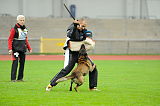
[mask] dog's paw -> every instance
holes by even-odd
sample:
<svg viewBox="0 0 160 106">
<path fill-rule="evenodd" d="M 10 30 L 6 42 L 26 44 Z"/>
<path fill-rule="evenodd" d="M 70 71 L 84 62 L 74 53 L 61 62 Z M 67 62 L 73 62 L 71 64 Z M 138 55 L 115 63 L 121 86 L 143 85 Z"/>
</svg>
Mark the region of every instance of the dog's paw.
<svg viewBox="0 0 160 106">
<path fill-rule="evenodd" d="M 77 93 L 78 91 L 76 87 L 75 86 L 74 88 Z"/>
</svg>

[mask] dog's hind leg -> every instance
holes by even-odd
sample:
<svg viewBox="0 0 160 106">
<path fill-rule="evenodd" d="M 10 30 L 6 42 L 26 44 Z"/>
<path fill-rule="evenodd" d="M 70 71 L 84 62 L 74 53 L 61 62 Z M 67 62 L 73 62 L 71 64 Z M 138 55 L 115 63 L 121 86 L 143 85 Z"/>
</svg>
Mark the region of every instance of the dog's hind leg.
<svg viewBox="0 0 160 106">
<path fill-rule="evenodd" d="M 74 81 L 72 80 L 71 79 L 70 91 L 72 91 L 72 86 Z"/>
<path fill-rule="evenodd" d="M 58 79 L 56 82 L 57 83 L 65 81 L 73 78 L 75 76 L 70 75 L 70 76 L 63 77 Z"/>
<path fill-rule="evenodd" d="M 67 78 L 63 77 L 61 78 L 60 78 L 55 82 L 57 83 L 62 82 L 68 80 Z"/>
</svg>

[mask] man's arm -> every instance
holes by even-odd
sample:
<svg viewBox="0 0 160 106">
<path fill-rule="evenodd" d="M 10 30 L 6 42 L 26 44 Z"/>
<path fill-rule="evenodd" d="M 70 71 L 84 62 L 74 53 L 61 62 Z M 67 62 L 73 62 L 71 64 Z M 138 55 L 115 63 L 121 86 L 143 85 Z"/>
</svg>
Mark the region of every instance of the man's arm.
<svg viewBox="0 0 160 106">
<path fill-rule="evenodd" d="M 14 38 L 15 32 L 14 28 L 13 27 L 10 31 L 10 35 L 8 39 L 8 46 L 9 54 L 12 54 L 12 42 Z"/>
<path fill-rule="evenodd" d="M 67 30 L 67 37 L 71 38 L 71 39 L 75 37 L 76 35 L 77 25 L 81 24 L 80 23 L 78 20 L 74 20 L 74 21 L 69 27 Z"/>
<path fill-rule="evenodd" d="M 28 37 L 26 37 L 26 45 L 29 52 L 32 52 L 32 49 L 28 41 Z"/>
</svg>

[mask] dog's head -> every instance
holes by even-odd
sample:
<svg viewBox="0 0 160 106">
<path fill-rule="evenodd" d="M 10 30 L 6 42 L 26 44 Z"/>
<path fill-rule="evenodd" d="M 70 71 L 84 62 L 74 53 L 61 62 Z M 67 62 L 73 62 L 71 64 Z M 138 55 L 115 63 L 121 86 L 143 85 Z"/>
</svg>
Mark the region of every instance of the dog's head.
<svg viewBox="0 0 160 106">
<path fill-rule="evenodd" d="M 80 49 L 79 52 L 79 56 L 87 56 L 87 52 L 84 44 L 82 44 Z"/>
</svg>

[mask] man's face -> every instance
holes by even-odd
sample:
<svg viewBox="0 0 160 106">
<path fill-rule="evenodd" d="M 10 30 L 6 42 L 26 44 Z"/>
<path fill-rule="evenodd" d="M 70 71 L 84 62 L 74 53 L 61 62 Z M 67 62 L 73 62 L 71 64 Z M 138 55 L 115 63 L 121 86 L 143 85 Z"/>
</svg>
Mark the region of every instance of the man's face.
<svg viewBox="0 0 160 106">
<path fill-rule="evenodd" d="M 81 30 L 85 29 L 86 25 L 86 22 L 84 21 L 80 21 L 80 24 L 76 27 L 80 30 Z"/>
<path fill-rule="evenodd" d="M 19 18 L 21 19 L 17 20 L 17 24 L 18 23 L 23 26 L 25 23 L 25 18 Z"/>
</svg>

